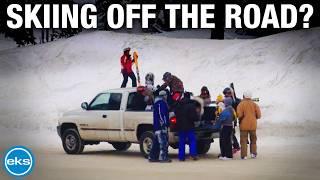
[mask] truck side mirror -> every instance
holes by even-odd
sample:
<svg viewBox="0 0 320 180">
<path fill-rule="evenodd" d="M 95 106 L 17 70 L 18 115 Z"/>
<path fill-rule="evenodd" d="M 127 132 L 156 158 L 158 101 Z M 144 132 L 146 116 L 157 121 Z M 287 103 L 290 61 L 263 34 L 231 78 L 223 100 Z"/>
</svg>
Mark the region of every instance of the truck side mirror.
<svg viewBox="0 0 320 180">
<path fill-rule="evenodd" d="M 89 106 L 87 102 L 83 102 L 81 105 L 81 108 L 85 110 L 88 110 L 88 106 Z"/>
</svg>

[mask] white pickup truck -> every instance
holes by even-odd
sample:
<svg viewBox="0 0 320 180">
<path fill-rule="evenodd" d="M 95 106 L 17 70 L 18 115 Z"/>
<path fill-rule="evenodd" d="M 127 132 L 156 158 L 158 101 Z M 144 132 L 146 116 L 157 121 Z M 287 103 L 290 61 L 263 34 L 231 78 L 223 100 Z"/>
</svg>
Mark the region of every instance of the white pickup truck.
<svg viewBox="0 0 320 180">
<path fill-rule="evenodd" d="M 148 156 L 153 142 L 153 115 L 151 111 L 146 111 L 146 106 L 143 95 L 137 92 L 137 88 L 122 88 L 118 89 L 108 90 L 97 95 L 89 104 L 85 102 L 81 104 L 81 109 L 65 113 L 58 123 L 57 130 L 58 134 L 61 138 L 63 147 L 66 153 L 71 154 L 77 154 L 82 153 L 85 145 L 99 144 L 101 142 L 109 142 L 116 150 L 123 151 L 127 150 L 131 145 L 131 143 L 139 143 L 141 153 L 146 157 Z M 198 153 L 200 154 L 204 154 L 208 152 L 213 139 L 218 137 L 218 132 L 211 129 L 196 127 L 195 132 L 196 132 Z M 175 127 L 176 121 L 175 117 L 171 117 L 170 121 L 169 136 L 169 143 L 172 148 L 177 148 L 178 142 L 178 135 L 175 131 Z"/>
</svg>

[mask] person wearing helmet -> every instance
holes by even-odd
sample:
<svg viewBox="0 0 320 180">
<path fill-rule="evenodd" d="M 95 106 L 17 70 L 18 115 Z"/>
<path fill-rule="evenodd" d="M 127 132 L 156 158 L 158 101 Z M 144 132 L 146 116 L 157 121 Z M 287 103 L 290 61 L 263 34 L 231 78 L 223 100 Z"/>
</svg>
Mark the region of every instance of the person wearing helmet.
<svg viewBox="0 0 320 180">
<path fill-rule="evenodd" d="M 233 102 L 232 100 L 232 106 L 235 110 L 236 109 L 241 100 L 242 99 L 240 99 L 236 97 L 235 97 L 234 93 L 232 89 L 228 87 L 226 87 L 223 91 L 224 97 L 228 97 L 232 98 Z"/>
<path fill-rule="evenodd" d="M 149 162 L 167 162 L 165 163 L 171 162 L 171 161 L 168 156 L 168 145 L 169 147 L 168 138 L 169 116 L 169 112 L 167 102 L 167 92 L 165 91 L 160 91 L 158 95 L 156 95 L 156 97 L 153 110 L 153 124 L 154 138 L 151 150 L 149 156 Z"/>
<path fill-rule="evenodd" d="M 165 74 L 164 72 L 163 79 L 161 79 L 165 82 L 160 86 L 159 90 L 163 90 L 167 88 L 168 86 L 170 89 L 170 91 L 171 99 L 176 102 L 180 100 L 182 96 L 184 91 L 184 87 L 183 83 L 179 78 L 174 75 L 173 76 L 170 72 L 166 72 Z"/>
<path fill-rule="evenodd" d="M 126 48 L 122 51 L 124 52 L 120 59 L 121 65 L 121 72 L 123 76 L 123 81 L 121 85 L 121 88 L 125 88 L 127 84 L 129 76 L 132 81 L 132 87 L 137 87 L 137 82 L 136 77 L 132 69 L 132 66 L 134 61 L 131 57 L 130 52 L 130 47 Z"/>
<path fill-rule="evenodd" d="M 232 100 L 232 106 L 236 111 L 238 104 L 239 104 L 241 100 L 235 97 L 234 94 L 234 93 L 231 88 L 227 87 L 223 90 L 224 98 L 231 98 Z M 235 128 L 237 125 L 237 119 L 235 119 L 233 129 L 233 139 L 232 143 L 233 147 L 233 153 L 238 153 L 236 152 L 240 151 L 240 146 L 237 138 L 235 134 L 236 134 L 236 132 Z"/>
</svg>

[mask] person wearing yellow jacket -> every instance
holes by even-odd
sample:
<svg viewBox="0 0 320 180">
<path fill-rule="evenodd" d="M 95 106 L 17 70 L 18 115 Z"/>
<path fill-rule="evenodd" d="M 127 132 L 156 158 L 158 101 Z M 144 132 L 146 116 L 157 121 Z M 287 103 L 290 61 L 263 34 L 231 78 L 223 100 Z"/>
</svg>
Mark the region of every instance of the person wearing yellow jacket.
<svg viewBox="0 0 320 180">
<path fill-rule="evenodd" d="M 241 155 L 241 159 L 247 159 L 247 152 L 248 134 L 250 138 L 250 149 L 252 159 L 257 157 L 257 147 L 256 143 L 257 139 L 256 133 L 257 125 L 257 119 L 261 119 L 261 112 L 259 107 L 256 103 L 251 100 L 252 96 L 251 92 L 248 91 L 243 94 L 243 98 L 244 98 L 240 103 L 237 108 L 237 114 L 239 119 L 240 129 L 240 133 Z"/>
<path fill-rule="evenodd" d="M 216 99 L 216 102 L 217 106 L 215 114 L 217 118 L 219 115 L 220 113 L 221 115 L 221 113 L 225 107 L 224 103 L 223 102 L 224 100 L 222 95 L 220 94 L 219 94 Z"/>
</svg>

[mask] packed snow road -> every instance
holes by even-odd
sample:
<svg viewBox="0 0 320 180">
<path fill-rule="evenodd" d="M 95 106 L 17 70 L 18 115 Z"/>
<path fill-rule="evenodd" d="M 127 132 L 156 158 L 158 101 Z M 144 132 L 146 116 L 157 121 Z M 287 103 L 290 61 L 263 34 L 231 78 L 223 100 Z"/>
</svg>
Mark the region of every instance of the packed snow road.
<svg viewBox="0 0 320 180">
<path fill-rule="evenodd" d="M 218 160 L 217 156 L 219 152 L 218 142 L 214 143 L 208 154 L 201 157 L 199 161 L 188 160 L 180 163 L 177 159 L 177 150 L 170 149 L 170 155 L 173 160 L 171 164 L 148 163 L 141 155 L 138 146 L 134 144 L 127 152 L 116 152 L 109 143 L 104 143 L 94 146 L 86 146 L 84 153 L 80 155 L 67 155 L 63 150 L 58 136 L 52 132 L 28 134 L 24 139 L 30 139 L 23 143 L 10 138 L 6 140 L 2 139 L 0 148 L 1 156 L 8 147 L 17 143 L 30 147 L 34 153 L 36 158 L 36 165 L 31 175 L 25 179 L 51 179 L 55 180 L 62 179 L 160 179 L 235 179 L 239 180 L 243 179 L 247 180 L 254 179 L 286 179 L 290 180 L 313 179 L 319 179 L 320 159 L 319 153 L 320 149 L 320 143 L 316 134 L 312 136 L 297 136 L 293 137 L 287 136 L 272 136 L 265 132 L 258 131 L 259 135 L 258 148 L 259 157 L 256 159 L 240 160 L 238 153 L 233 161 L 224 161 Z M 0 179 L 4 180 L 11 178 L 1 168 Z M 4 133 L 6 130 L 1 129 Z M 23 133 L 16 132 L 20 135 Z"/>
</svg>

